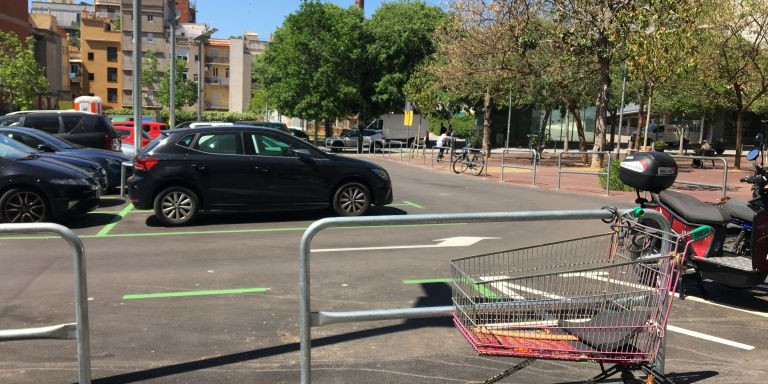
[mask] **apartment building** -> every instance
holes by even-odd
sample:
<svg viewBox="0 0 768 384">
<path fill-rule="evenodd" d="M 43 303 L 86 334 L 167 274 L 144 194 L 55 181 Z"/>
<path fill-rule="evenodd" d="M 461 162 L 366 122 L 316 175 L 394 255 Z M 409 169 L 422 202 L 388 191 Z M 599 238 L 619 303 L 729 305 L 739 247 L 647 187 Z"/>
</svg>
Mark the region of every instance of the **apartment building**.
<svg viewBox="0 0 768 384">
<path fill-rule="evenodd" d="M 196 4 L 189 0 L 175 0 L 176 15 L 178 23 L 196 23 Z"/>
<path fill-rule="evenodd" d="M 123 39 L 122 31 L 116 29 L 112 19 L 108 17 L 103 17 L 96 14 L 83 12 L 81 19 L 81 45 L 80 49 L 81 71 L 81 76 L 77 77 L 81 86 L 77 89 L 84 95 L 101 96 L 105 109 L 120 108 L 124 105 L 122 91 L 123 87 L 122 68 L 123 63 L 120 56 Z"/>
<path fill-rule="evenodd" d="M 31 1 L 31 7 L 30 14 L 49 15 L 55 17 L 58 26 L 64 29 L 67 34 L 73 34 L 74 26 L 80 23 L 80 19 L 82 11 L 89 12 L 94 12 L 94 6 L 80 1 L 68 0 L 50 0 L 46 1 L 36 0 Z"/>
<path fill-rule="evenodd" d="M 31 28 L 29 21 L 28 3 L 24 0 L 3 0 L 2 5 L 0 8 L 0 31 L 16 33 L 23 41 L 30 34 Z"/>
<path fill-rule="evenodd" d="M 47 94 L 38 96 L 37 105 L 43 109 L 58 109 L 66 106 L 66 102 L 73 100 L 70 91 L 70 81 L 66 67 L 68 63 L 68 46 L 67 35 L 63 29 L 58 26 L 56 16 L 41 14 L 30 14 L 29 20 L 32 27 L 32 35 L 35 40 L 35 61 L 43 68 L 44 76 L 48 79 L 49 87 Z M 63 101 L 65 105 L 61 105 Z"/>
<path fill-rule="evenodd" d="M 169 11 L 166 0 L 143 0 L 141 8 L 141 49 L 143 54 L 150 51 L 156 52 L 158 60 L 158 68 L 163 69 L 167 68 L 168 44 L 166 37 L 167 22 Z M 122 90 L 121 94 L 123 107 L 131 107 L 133 103 L 133 27 L 132 0 L 121 0 L 122 51 Z M 161 107 L 155 98 L 155 87 L 142 88 L 142 103 L 145 108 L 156 109 Z"/>
</svg>

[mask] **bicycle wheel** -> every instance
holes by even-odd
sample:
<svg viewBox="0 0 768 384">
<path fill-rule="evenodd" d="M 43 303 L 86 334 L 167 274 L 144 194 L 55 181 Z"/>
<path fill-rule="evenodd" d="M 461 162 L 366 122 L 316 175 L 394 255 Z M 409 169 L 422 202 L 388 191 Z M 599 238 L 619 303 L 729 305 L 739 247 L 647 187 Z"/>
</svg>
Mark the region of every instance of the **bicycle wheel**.
<svg viewBox="0 0 768 384">
<path fill-rule="evenodd" d="M 477 152 L 472 155 L 470 166 L 472 174 L 476 176 L 480 175 L 483 171 L 485 166 L 485 160 L 484 156 L 481 152 Z"/>
<path fill-rule="evenodd" d="M 469 166 L 466 155 L 463 154 L 459 156 L 453 161 L 452 168 L 454 172 L 455 173 L 460 174 L 465 172 Z"/>
</svg>

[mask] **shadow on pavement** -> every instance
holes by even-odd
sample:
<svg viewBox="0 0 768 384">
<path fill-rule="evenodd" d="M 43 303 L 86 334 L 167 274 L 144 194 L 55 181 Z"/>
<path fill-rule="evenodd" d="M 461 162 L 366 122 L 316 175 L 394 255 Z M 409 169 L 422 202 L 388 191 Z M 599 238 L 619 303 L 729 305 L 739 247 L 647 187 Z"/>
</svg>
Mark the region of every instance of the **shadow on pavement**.
<svg viewBox="0 0 768 384">
<path fill-rule="evenodd" d="M 102 208 L 120 206 L 126 203 L 127 200 L 124 200 L 120 198 L 104 197 L 103 197 L 99 199 L 99 207 Z"/>
<path fill-rule="evenodd" d="M 201 360 L 176 364 L 91 380 L 95 384 L 114 384 L 131 383 L 154 379 L 201 370 L 233 364 L 299 351 L 300 343 L 290 343 L 238 353 L 214 357 Z M 443 318 L 430 318 L 406 320 L 400 324 L 358 331 L 337 335 L 312 339 L 312 346 L 317 347 L 342 343 L 348 341 L 396 333 L 420 328 L 435 327 L 453 327 L 453 322 L 449 317 Z M 436 284 L 421 284 L 425 296 L 420 297 L 413 307 L 442 306 L 451 305 L 451 289 L 449 285 L 444 283 Z"/>
<path fill-rule="evenodd" d="M 206 226 L 241 224 L 266 223 L 292 222 L 299 221 L 314 221 L 325 218 L 332 217 L 338 217 L 329 209 L 315 209 L 317 210 L 294 211 L 254 212 L 215 212 L 202 214 L 191 224 L 184 228 L 192 228 Z M 406 215 L 407 212 L 395 207 L 383 206 L 381 207 L 371 207 L 366 216 L 397 215 Z M 163 225 L 152 213 L 148 213 L 149 217 L 146 220 L 146 225 L 152 227 L 163 227 Z"/>
<path fill-rule="evenodd" d="M 79 229 L 104 226 L 114 222 L 120 221 L 120 215 L 109 213 L 89 213 L 66 219 L 61 223 L 71 229 Z"/>
<path fill-rule="evenodd" d="M 694 276 L 682 278 L 681 283 L 685 284 L 686 295 L 699 297 L 720 304 L 728 305 L 751 311 L 768 312 L 768 300 L 762 298 L 768 296 L 768 288 L 764 285 L 749 289 L 729 288 L 719 283 L 708 281 L 702 281 L 704 291 L 701 290 L 696 282 Z"/>
</svg>

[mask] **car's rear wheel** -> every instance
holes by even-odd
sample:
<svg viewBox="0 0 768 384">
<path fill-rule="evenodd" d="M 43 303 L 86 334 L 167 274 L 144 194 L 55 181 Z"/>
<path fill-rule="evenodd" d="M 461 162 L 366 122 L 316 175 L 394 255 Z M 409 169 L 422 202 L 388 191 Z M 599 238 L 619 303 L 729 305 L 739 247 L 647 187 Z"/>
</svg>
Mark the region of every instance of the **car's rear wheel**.
<svg viewBox="0 0 768 384">
<path fill-rule="evenodd" d="M 199 212 L 199 200 L 196 194 L 189 189 L 179 186 L 175 186 L 164 189 L 156 197 L 154 203 L 154 208 L 155 216 L 164 224 L 168 226 L 178 226 L 185 225 L 193 221 L 197 216 Z"/>
<path fill-rule="evenodd" d="M 371 205 L 371 194 L 368 188 L 364 185 L 358 182 L 350 182 L 344 184 L 337 189 L 334 195 L 332 204 L 334 210 L 338 215 L 345 216 L 359 216 L 365 214 Z"/>
<path fill-rule="evenodd" d="M 0 199 L 0 221 L 8 223 L 25 223 L 44 222 L 49 220 L 50 212 L 47 202 L 42 194 L 31 189 L 25 188 L 14 188 L 7 191 Z"/>
</svg>

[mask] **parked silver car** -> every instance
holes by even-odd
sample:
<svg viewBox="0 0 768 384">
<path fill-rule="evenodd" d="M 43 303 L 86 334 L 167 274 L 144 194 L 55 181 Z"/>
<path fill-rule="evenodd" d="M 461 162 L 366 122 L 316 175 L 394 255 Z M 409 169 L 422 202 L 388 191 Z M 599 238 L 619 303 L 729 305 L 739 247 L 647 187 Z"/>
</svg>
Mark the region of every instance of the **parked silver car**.
<svg viewBox="0 0 768 384">
<path fill-rule="evenodd" d="M 345 149 L 357 148 L 358 142 L 358 130 L 352 130 L 340 136 L 334 136 L 326 138 L 325 142 L 325 146 L 335 152 L 340 152 Z M 363 147 L 371 151 L 379 151 L 384 147 L 385 141 L 383 134 L 380 130 L 375 130 L 367 129 L 363 131 Z"/>
</svg>

